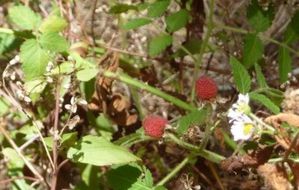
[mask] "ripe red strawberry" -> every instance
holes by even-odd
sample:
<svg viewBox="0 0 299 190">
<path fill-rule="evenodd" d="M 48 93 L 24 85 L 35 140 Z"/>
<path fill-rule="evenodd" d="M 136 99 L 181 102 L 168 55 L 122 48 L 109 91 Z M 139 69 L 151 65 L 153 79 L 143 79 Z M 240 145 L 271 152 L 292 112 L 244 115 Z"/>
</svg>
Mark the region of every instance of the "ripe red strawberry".
<svg viewBox="0 0 299 190">
<path fill-rule="evenodd" d="M 211 77 L 203 75 L 205 76 L 201 76 L 196 82 L 196 93 L 198 98 L 202 100 L 209 100 L 216 97 L 218 89 L 216 82 L 211 78 Z"/>
<path fill-rule="evenodd" d="M 165 127 L 168 122 L 165 118 L 155 115 L 149 115 L 151 116 L 147 116 L 143 121 L 143 125 L 146 136 L 147 135 L 151 137 L 157 138 L 161 138 L 163 136 Z"/>
</svg>

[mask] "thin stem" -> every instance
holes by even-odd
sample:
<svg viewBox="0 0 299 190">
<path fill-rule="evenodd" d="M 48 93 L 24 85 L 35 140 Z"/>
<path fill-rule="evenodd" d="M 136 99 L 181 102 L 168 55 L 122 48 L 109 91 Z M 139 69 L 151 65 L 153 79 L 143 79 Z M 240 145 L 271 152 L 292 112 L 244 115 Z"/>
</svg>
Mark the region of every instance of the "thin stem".
<svg viewBox="0 0 299 190">
<path fill-rule="evenodd" d="M 25 164 L 30 170 L 40 181 L 44 181 L 43 177 L 41 175 L 27 159 L 22 153 L 18 146 L 15 143 L 11 138 L 4 128 L 3 123 L 1 123 L 0 126 L 0 131 L 4 136 L 9 143 L 14 149 L 20 157 L 24 162 Z"/>
<path fill-rule="evenodd" d="M 272 132 L 276 132 L 276 130 L 271 126 L 262 121 L 262 120 L 252 113 L 251 113 L 248 115 L 258 123 L 263 126 L 267 129 Z"/>
<path fill-rule="evenodd" d="M 190 150 L 194 152 L 196 154 L 210 161 L 215 163 L 219 163 L 226 158 L 216 153 L 203 149 L 203 150 L 198 147 L 183 141 L 176 137 L 174 134 L 170 133 L 166 133 L 166 137 L 170 139 L 174 142 L 180 146 Z"/>
<path fill-rule="evenodd" d="M 2 77 L 2 82 L 4 91 L 3 92 L 0 88 L 0 95 L 4 96 L 9 102 L 15 106 L 18 110 L 26 115 L 29 120 L 31 120 L 34 126 L 37 130 L 37 132 L 39 136 L 46 153 L 47 156 L 52 167 L 53 169 L 54 167 L 54 165 L 48 149 L 45 142 L 41 132 L 40 129 L 40 127 L 42 124 L 35 121 L 34 117 L 24 109 L 23 108 L 19 103 L 12 95 L 6 86 L 5 76 L 3 73 Z M 8 71 L 6 70 L 11 66 L 8 64 L 3 72 L 4 73 Z"/>
<path fill-rule="evenodd" d="M 187 157 L 179 164 L 167 175 L 159 182 L 156 184 L 156 188 L 158 186 L 161 186 L 168 182 L 169 180 L 175 176 L 176 176 L 177 173 L 191 160 L 192 156 L 189 156 Z"/>
<path fill-rule="evenodd" d="M 129 76 L 125 74 L 121 73 L 116 73 L 108 71 L 104 71 L 103 75 L 106 77 L 113 78 L 117 79 L 125 83 L 138 88 L 145 90 L 162 98 L 168 101 L 173 103 L 175 105 L 188 111 L 192 111 L 197 110 L 197 108 L 181 100 L 162 91 L 158 89 L 147 84 L 132 78 Z"/>
<path fill-rule="evenodd" d="M 199 70 L 202 63 L 203 56 L 205 51 L 208 44 L 208 42 L 212 33 L 213 25 L 213 20 L 214 8 L 215 0 L 212 0 L 210 1 L 211 5 L 209 15 L 207 19 L 207 32 L 205 37 L 201 45 L 199 54 L 199 58 L 197 62 L 195 62 L 195 66 L 193 78 L 193 86 L 191 94 L 191 102 L 193 102 L 195 98 L 195 83 L 198 76 Z"/>
<path fill-rule="evenodd" d="M 51 189 L 51 190 L 55 190 L 56 188 L 58 172 L 58 162 L 57 164 L 58 158 L 58 146 L 57 148 L 58 140 L 58 136 L 57 138 L 58 132 L 59 112 L 59 105 L 60 87 L 60 80 L 58 79 L 56 87 L 55 100 L 55 113 L 53 131 L 53 158 L 54 166 L 52 174 Z"/>
</svg>

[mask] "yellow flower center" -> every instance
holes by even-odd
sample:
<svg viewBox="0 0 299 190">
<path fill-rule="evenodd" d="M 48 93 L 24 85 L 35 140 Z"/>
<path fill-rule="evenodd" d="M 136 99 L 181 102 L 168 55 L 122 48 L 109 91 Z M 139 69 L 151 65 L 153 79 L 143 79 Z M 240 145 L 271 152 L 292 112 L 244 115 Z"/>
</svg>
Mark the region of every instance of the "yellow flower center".
<svg viewBox="0 0 299 190">
<path fill-rule="evenodd" d="M 254 126 L 250 123 L 245 123 L 244 126 L 243 131 L 245 135 L 247 135 L 251 133 Z"/>
</svg>

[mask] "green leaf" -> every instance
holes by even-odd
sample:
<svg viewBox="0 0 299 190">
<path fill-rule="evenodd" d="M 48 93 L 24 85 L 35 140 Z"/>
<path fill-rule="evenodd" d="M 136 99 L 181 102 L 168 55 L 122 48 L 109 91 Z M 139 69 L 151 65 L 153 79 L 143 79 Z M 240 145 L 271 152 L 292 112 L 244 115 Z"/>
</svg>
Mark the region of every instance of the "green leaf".
<svg viewBox="0 0 299 190">
<path fill-rule="evenodd" d="M 25 75 L 26 80 L 31 80 L 41 76 L 45 73 L 47 64 L 49 60 L 49 56 L 45 49 L 44 51 L 35 39 L 29 39 L 24 42 L 21 46 L 20 51 L 20 56 L 22 64 L 23 71 Z"/>
<path fill-rule="evenodd" d="M 96 76 L 98 72 L 98 69 L 92 68 L 84 68 L 84 69 L 77 72 L 76 75 L 79 81 L 83 81 L 85 82 L 90 80 Z"/>
<path fill-rule="evenodd" d="M 184 48 L 188 50 L 191 54 L 198 54 L 200 52 L 201 44 L 201 40 L 200 40 L 196 38 L 192 38 L 190 39 L 186 42 L 187 43 L 182 44 Z M 183 57 L 190 54 L 187 53 L 189 52 L 187 52 L 182 48 L 178 49 L 172 56 L 174 58 L 179 57 Z"/>
<path fill-rule="evenodd" d="M 59 32 L 63 31 L 64 29 L 67 25 L 67 23 L 65 19 L 53 14 L 51 14 L 43 21 L 39 29 L 42 33 L 46 33 Z"/>
<path fill-rule="evenodd" d="M 122 28 L 126 30 L 136 29 L 137 28 L 148 24 L 152 22 L 152 20 L 145 18 L 135 18 L 137 19 L 133 19 L 129 21 L 125 24 L 124 24 Z"/>
<path fill-rule="evenodd" d="M 199 125 L 205 122 L 206 119 L 208 115 L 208 113 L 207 109 L 200 109 L 202 110 L 197 110 L 193 111 L 190 113 L 184 116 L 179 119 L 178 124 L 177 132 L 180 134 L 184 134 L 188 129 L 191 125 Z"/>
<path fill-rule="evenodd" d="M 150 5 L 148 9 L 148 16 L 151 17 L 158 17 L 162 16 L 167 9 L 170 3 L 170 0 L 160 0 L 159 2 L 159 0 L 155 2 Z"/>
<path fill-rule="evenodd" d="M 283 83 L 287 81 L 288 79 L 288 73 L 290 73 L 292 69 L 292 58 L 291 58 L 289 50 L 283 47 L 279 47 L 278 57 L 279 69 L 279 74 L 280 82 Z"/>
<path fill-rule="evenodd" d="M 15 40 L 15 36 L 10 34 L 0 33 L 0 55 L 4 54 L 3 53 L 8 51 Z"/>
<path fill-rule="evenodd" d="M 17 153 L 14 149 L 10 148 L 4 148 L 2 151 L 2 153 L 6 158 L 8 162 L 6 163 L 9 165 L 7 165 L 10 170 L 22 170 L 23 166 L 24 166 L 24 162 Z"/>
<path fill-rule="evenodd" d="M 258 4 L 257 0 L 252 0 L 252 2 L 250 6 L 249 6 L 247 10 L 247 14 L 248 20 L 250 24 L 257 32 L 261 32 L 266 30 L 271 24 L 273 16 L 273 8 L 271 7 L 267 10 L 262 10 L 264 9 L 260 6 Z"/>
<path fill-rule="evenodd" d="M 61 36 L 57 33 L 43 33 L 40 37 L 40 43 L 43 48 L 49 50 L 53 52 L 66 52 L 69 47 L 68 43 L 65 38 Z"/>
<path fill-rule="evenodd" d="M 273 113 L 276 114 L 280 113 L 280 108 L 273 103 L 269 98 L 262 94 L 257 93 L 253 92 L 250 92 L 252 93 L 249 93 L 250 99 L 251 99 L 263 105 L 267 108 Z"/>
<path fill-rule="evenodd" d="M 132 162 L 139 161 L 140 159 L 121 146 L 118 146 L 106 140 L 102 137 L 88 135 L 84 137 L 67 151 L 67 157 L 72 160 L 76 162 L 90 164 L 98 166 L 103 166 L 117 164 L 122 164 Z"/>
<path fill-rule="evenodd" d="M 109 10 L 109 13 L 116 14 L 124 13 L 130 10 L 134 10 L 137 11 L 138 9 L 139 8 L 133 5 L 131 5 L 119 3 L 115 5 Z"/>
<path fill-rule="evenodd" d="M 262 42 L 257 35 L 258 34 L 247 34 L 247 37 L 246 35 L 245 39 L 243 54 L 243 63 L 246 68 L 249 68 L 256 63 L 261 57 L 262 59 L 263 51 L 264 47 Z"/>
<path fill-rule="evenodd" d="M 174 32 L 182 28 L 188 23 L 189 15 L 187 10 L 186 10 L 183 9 L 179 11 L 170 15 L 167 17 L 166 18 L 167 31 L 171 33 L 172 32 Z"/>
<path fill-rule="evenodd" d="M 149 44 L 149 55 L 151 56 L 155 56 L 159 54 L 164 50 L 170 45 L 172 44 L 172 36 L 164 34 L 159 36 L 158 36 L 152 39 Z"/>
<path fill-rule="evenodd" d="M 147 186 L 140 178 L 142 174 L 142 172 L 136 167 L 134 167 L 129 165 L 125 165 L 119 167 L 115 169 L 111 169 L 107 174 L 108 182 L 109 186 L 111 186 L 113 190 L 152 190 L 152 186 Z"/>
<path fill-rule="evenodd" d="M 41 79 L 34 79 L 36 80 L 27 81 L 25 82 L 24 87 L 25 91 L 29 94 L 34 93 L 41 93 L 45 88 L 47 84 L 47 82 L 45 80 Z"/>
<path fill-rule="evenodd" d="M 255 69 L 257 81 L 260 88 L 267 88 L 268 86 L 265 78 L 262 72 L 262 70 L 259 64 L 257 62 L 255 65 Z"/>
<path fill-rule="evenodd" d="M 72 133 L 67 133 L 63 134 L 60 140 L 60 148 L 67 148 L 74 145 L 77 140 L 77 132 L 70 132 Z M 50 150 L 52 150 L 53 144 L 53 137 L 45 137 L 44 140 L 47 146 Z"/>
<path fill-rule="evenodd" d="M 241 93 L 248 93 L 251 88 L 251 79 L 249 74 L 246 69 L 237 59 L 232 56 L 230 58 L 230 63 L 232 67 L 233 76 L 234 80 L 237 90 Z"/>
<path fill-rule="evenodd" d="M 288 26 L 284 35 L 284 42 L 288 44 L 294 42 L 295 42 L 296 38 L 297 40 L 299 36 L 299 21 L 298 23 L 299 17 L 299 11 L 297 11 L 294 15 L 289 25 Z"/>
<path fill-rule="evenodd" d="M 9 9 L 9 17 L 12 22 L 22 29 L 29 30 L 33 30 L 37 28 L 41 21 L 41 16 L 35 13 L 28 7 L 21 5 L 17 5 L 19 6 L 14 6 Z"/>
</svg>

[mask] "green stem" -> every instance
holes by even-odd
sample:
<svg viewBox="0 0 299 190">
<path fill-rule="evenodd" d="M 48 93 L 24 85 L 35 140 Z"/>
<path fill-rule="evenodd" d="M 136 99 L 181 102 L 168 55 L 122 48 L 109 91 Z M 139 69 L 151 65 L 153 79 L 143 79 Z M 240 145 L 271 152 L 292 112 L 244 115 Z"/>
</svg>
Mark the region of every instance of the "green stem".
<svg viewBox="0 0 299 190">
<path fill-rule="evenodd" d="M 138 80 L 134 79 L 127 75 L 122 73 L 116 73 L 108 71 L 104 71 L 103 74 L 105 77 L 114 78 L 115 78 L 129 85 L 145 90 L 162 98 L 170 102 L 179 107 L 188 111 L 192 111 L 197 110 L 197 108 L 181 100 L 162 91 L 156 88 L 149 85 Z"/>
<path fill-rule="evenodd" d="M 258 123 L 263 126 L 270 131 L 274 133 L 275 132 L 277 131 L 271 126 L 262 121 L 262 120 L 252 113 L 251 113 L 248 115 Z"/>
<path fill-rule="evenodd" d="M 194 152 L 195 154 L 200 156 L 210 161 L 215 163 L 219 163 L 226 158 L 218 154 L 204 149 L 200 149 L 200 147 L 198 147 L 183 141 L 178 138 L 173 134 L 169 133 L 167 133 L 166 136 L 167 137 L 177 144 L 182 147 L 190 150 Z"/>
<path fill-rule="evenodd" d="M 162 186 L 166 183 L 178 173 L 191 159 L 193 157 L 189 156 L 187 157 L 179 164 L 167 175 L 159 182 L 156 184 L 156 188 L 158 186 Z"/>
<path fill-rule="evenodd" d="M 214 8 L 214 4 L 215 0 L 211 0 L 211 5 L 209 15 L 207 21 L 207 32 L 205 37 L 201 45 L 199 54 L 199 58 L 197 62 L 195 62 L 195 65 L 193 79 L 193 86 L 191 94 L 191 102 L 193 102 L 195 98 L 195 83 L 198 76 L 200 66 L 201 66 L 204 53 L 208 44 L 209 39 L 211 35 L 213 27 L 213 20 Z"/>
</svg>

